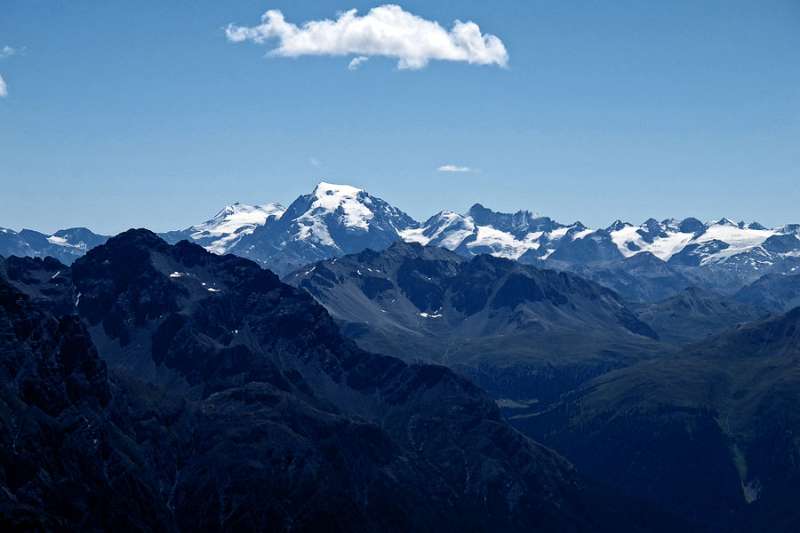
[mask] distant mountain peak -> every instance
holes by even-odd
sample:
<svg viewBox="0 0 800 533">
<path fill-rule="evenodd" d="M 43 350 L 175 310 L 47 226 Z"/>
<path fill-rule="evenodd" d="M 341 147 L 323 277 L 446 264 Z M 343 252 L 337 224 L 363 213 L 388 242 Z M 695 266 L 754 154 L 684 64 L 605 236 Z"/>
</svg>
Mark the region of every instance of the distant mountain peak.
<svg viewBox="0 0 800 533">
<path fill-rule="evenodd" d="M 309 219 L 320 214 L 336 213 L 341 224 L 346 227 L 365 231 L 369 229 L 369 221 L 375 216 L 370 207 L 372 203 L 370 196 L 362 189 L 348 185 L 334 184 L 322 181 L 314 188 L 312 195 L 314 199 L 309 208 L 301 218 Z M 300 238 L 312 236 L 320 237 L 320 235 L 315 235 L 313 231 L 309 231 Z M 330 241 L 327 237 L 319 239 L 326 244 Z M 303 227 L 313 228 L 316 224 L 310 224 Z"/>
<path fill-rule="evenodd" d="M 720 220 L 710 222 L 708 225 L 712 226 L 716 225 L 717 226 L 726 226 L 739 227 L 739 225 L 730 219 L 726 217 L 723 217 L 719 219 Z"/>
<path fill-rule="evenodd" d="M 280 203 L 270 203 L 259 205 L 251 205 L 237 201 L 225 206 L 214 215 L 213 219 L 217 219 L 226 217 L 240 213 L 251 213 L 257 211 L 262 211 L 269 212 L 270 215 L 277 215 L 282 214 L 285 209 Z"/>
<path fill-rule="evenodd" d="M 306 264 L 348 253 L 357 253 L 367 248 L 383 249 L 399 239 L 402 231 L 418 227 L 418 223 L 404 212 L 361 188 L 348 185 L 320 181 L 310 193 L 300 196 L 291 203 L 274 222 L 270 222 L 245 235 L 228 250 L 234 253 L 252 259 L 280 273 L 286 273 Z"/>
<path fill-rule="evenodd" d="M 205 247 L 209 251 L 218 254 L 225 254 L 246 235 L 251 234 L 256 228 L 264 225 L 271 219 L 279 219 L 287 209 L 278 203 L 270 203 L 259 205 L 244 204 L 238 201 L 226 206 L 216 213 L 214 217 L 203 223 L 191 227 L 183 231 L 181 237 L 188 237 Z"/>
<path fill-rule="evenodd" d="M 145 228 L 131 228 L 108 239 L 104 245 L 103 249 L 108 250 L 127 249 L 131 250 L 148 249 L 162 249 L 167 247 L 166 242 L 153 232 Z"/>
<path fill-rule="evenodd" d="M 631 227 L 633 225 L 620 219 L 616 219 L 612 224 L 608 226 L 607 231 L 611 232 L 620 230 L 627 227 Z"/>
<path fill-rule="evenodd" d="M 365 190 L 351 185 L 343 184 L 336 184 L 324 181 L 320 181 L 314 188 L 312 193 L 314 196 L 327 195 L 334 195 L 339 194 L 352 196 L 356 196 L 360 193 L 366 192 Z"/>
</svg>

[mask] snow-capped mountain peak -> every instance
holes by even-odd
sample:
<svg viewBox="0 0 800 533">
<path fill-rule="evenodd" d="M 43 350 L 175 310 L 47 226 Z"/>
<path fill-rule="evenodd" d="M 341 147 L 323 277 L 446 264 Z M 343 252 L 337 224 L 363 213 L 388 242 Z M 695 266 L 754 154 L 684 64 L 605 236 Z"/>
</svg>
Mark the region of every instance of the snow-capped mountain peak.
<svg viewBox="0 0 800 533">
<path fill-rule="evenodd" d="M 311 193 L 300 196 L 291 203 L 279 220 L 261 227 L 237 243 L 233 252 L 255 260 L 281 273 L 313 261 L 361 251 L 366 248 L 383 249 L 399 239 L 400 232 L 417 227 L 419 223 L 400 210 L 361 188 L 323 181 L 318 183 Z"/>
<path fill-rule="evenodd" d="M 726 217 L 723 217 L 715 221 L 711 221 L 706 225 L 711 226 L 728 226 L 739 227 L 739 225 L 732 220 Z"/>
<path fill-rule="evenodd" d="M 360 188 L 348 185 L 335 184 L 323 181 L 319 183 L 309 195 L 301 196 L 290 205 L 285 223 L 287 228 L 292 228 L 286 239 L 290 241 L 306 242 L 339 250 L 349 249 L 357 235 L 367 233 L 389 235 L 393 241 L 398 238 L 398 232 L 416 226 L 416 222 L 403 212 Z"/>
<path fill-rule="evenodd" d="M 443 247 L 462 254 L 475 255 L 486 253 L 515 260 L 529 253 L 537 257 L 546 255 L 545 245 L 561 239 L 571 231 L 581 231 L 585 229 L 582 225 L 564 226 L 555 222 L 549 218 L 536 215 L 529 211 L 518 211 L 514 213 L 503 213 L 493 211 L 476 202 L 464 215 L 449 211 L 443 211 L 433 216 L 418 228 L 411 228 L 399 234 L 405 241 Z"/>
<path fill-rule="evenodd" d="M 351 185 L 343 184 L 336 184 L 324 181 L 319 181 L 311 194 L 317 197 L 326 196 L 347 196 L 354 197 L 361 193 L 366 192 L 362 189 Z"/>
<path fill-rule="evenodd" d="M 452 251 L 459 247 L 462 242 L 475 231 L 474 221 L 470 217 L 451 211 L 441 211 L 427 220 L 424 224 L 418 227 L 412 227 L 400 232 L 401 238 L 407 242 L 414 242 L 426 245 L 434 245 L 443 247 Z"/>
<path fill-rule="evenodd" d="M 373 203 L 370 196 L 363 190 L 349 185 L 341 185 L 324 182 L 320 182 L 312 193 L 314 200 L 304 216 L 311 217 L 333 213 L 338 217 L 340 223 L 348 228 L 368 230 L 370 220 L 375 216 L 370 207 Z"/>
<path fill-rule="evenodd" d="M 631 224 L 623 221 L 619 219 L 616 219 L 607 229 L 607 231 L 612 232 L 621 230 L 627 227 L 631 227 L 633 225 Z"/>
<path fill-rule="evenodd" d="M 220 254 L 226 253 L 243 237 L 252 233 L 256 228 L 265 225 L 269 219 L 278 220 L 287 209 L 278 203 L 269 203 L 261 205 L 250 205 L 237 202 L 221 209 L 213 218 L 189 228 L 183 232 L 187 236 L 213 253 Z"/>
<path fill-rule="evenodd" d="M 774 230 L 768 229 L 752 229 L 733 224 L 727 219 L 721 219 L 718 223 L 709 226 L 705 232 L 694 240 L 699 244 L 715 241 L 725 243 L 724 249 L 704 259 L 704 262 L 716 262 L 732 256 L 746 252 L 760 246 L 769 238 L 778 233 Z"/>
<path fill-rule="evenodd" d="M 651 218 L 639 227 L 628 224 L 616 224 L 609 228 L 610 237 L 623 257 L 630 257 L 642 252 L 648 252 L 666 262 L 675 254 L 681 251 L 692 239 L 694 234 L 685 232 L 665 225 L 661 225 Z"/>
<path fill-rule="evenodd" d="M 640 226 L 617 222 L 607 228 L 611 239 L 623 257 L 630 257 L 646 251 L 666 262 L 679 254 L 688 254 L 696 256 L 703 264 L 722 261 L 729 257 L 751 251 L 760 246 L 769 238 L 780 232 L 766 228 L 759 224 L 734 223 L 731 219 L 724 218 L 704 224 L 696 219 L 689 218 L 682 221 L 666 220 L 660 223 L 651 218 Z"/>
<path fill-rule="evenodd" d="M 285 212 L 286 208 L 278 203 L 269 203 L 261 205 L 251 205 L 235 202 L 234 204 L 228 205 L 222 209 L 211 219 L 205 223 L 194 227 L 199 228 L 205 225 L 209 226 L 210 230 L 216 233 L 234 231 L 239 227 L 251 224 L 256 225 L 263 225 L 269 217 L 279 218 Z"/>
</svg>

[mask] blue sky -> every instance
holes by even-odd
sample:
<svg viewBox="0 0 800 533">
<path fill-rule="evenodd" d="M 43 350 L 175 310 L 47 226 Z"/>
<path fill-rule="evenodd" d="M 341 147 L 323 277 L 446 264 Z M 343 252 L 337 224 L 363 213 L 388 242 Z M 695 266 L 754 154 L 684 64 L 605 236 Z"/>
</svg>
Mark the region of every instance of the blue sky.
<svg viewBox="0 0 800 533">
<path fill-rule="evenodd" d="M 618 217 L 637 223 L 651 216 L 747 219 L 771 225 L 800 221 L 800 4 L 796 0 L 724 1 L 409 1 L 399 4 L 406 11 L 450 29 L 454 20 L 472 21 L 502 41 L 508 56 L 507 67 L 434 60 L 417 70 L 397 69 L 397 59 L 372 57 L 356 70 L 347 69 L 352 56 L 264 57 L 277 43 L 232 42 L 225 36 L 225 25 L 256 26 L 267 9 L 279 9 L 290 23 L 337 17 L 337 13 L 356 7 L 362 16 L 381 2 L 304 1 L 4 0 L 0 6 L 0 50 L 9 46 L 16 53 L 0 55 L 0 72 L 9 92 L 0 101 L 0 226 L 48 231 L 81 224 L 106 233 L 140 225 L 159 230 L 180 228 L 206 219 L 227 202 L 289 202 L 322 179 L 361 186 L 421 219 L 441 209 L 464 210 L 477 201 L 498 210 L 530 209 L 563 221 L 603 227 Z M 469 167 L 472 172 L 444 173 L 436 169 L 446 164 Z"/>
</svg>

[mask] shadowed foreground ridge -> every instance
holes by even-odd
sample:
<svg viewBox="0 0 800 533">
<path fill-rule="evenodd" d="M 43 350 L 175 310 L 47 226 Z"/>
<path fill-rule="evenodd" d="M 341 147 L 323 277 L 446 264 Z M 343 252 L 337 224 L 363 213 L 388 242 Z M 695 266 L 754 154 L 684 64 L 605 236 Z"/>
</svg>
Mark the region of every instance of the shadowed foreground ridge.
<svg viewBox="0 0 800 533">
<path fill-rule="evenodd" d="M 800 520 L 796 499 L 800 491 L 800 448 L 797 437 L 800 427 L 800 307 L 787 313 L 736 327 L 713 338 L 687 347 L 676 357 L 650 361 L 601 376 L 539 416 L 514 422 L 517 426 L 566 455 L 586 475 L 619 487 L 621 491 L 653 501 L 714 531 L 797 531 Z"/>
<path fill-rule="evenodd" d="M 623 515 L 621 502 L 607 502 L 586 488 L 566 461 L 510 428 L 480 390 L 443 367 L 405 364 L 398 359 L 370 354 L 343 339 L 327 313 L 304 292 L 288 286 L 252 262 L 232 256 L 215 256 L 186 241 L 171 247 L 147 230 L 131 230 L 96 248 L 64 270 L 72 282 L 54 293 L 62 306 L 67 293 L 79 316 L 60 316 L 43 302 L 45 276 L 17 276 L 12 281 L 0 267 L 0 356 L 2 360 L 0 523 L 5 529 L 108 529 L 123 523 L 138 531 L 292 530 L 297 531 L 479 530 L 612 531 Z M 655 529 L 629 511 L 624 520 L 632 528 Z"/>
</svg>

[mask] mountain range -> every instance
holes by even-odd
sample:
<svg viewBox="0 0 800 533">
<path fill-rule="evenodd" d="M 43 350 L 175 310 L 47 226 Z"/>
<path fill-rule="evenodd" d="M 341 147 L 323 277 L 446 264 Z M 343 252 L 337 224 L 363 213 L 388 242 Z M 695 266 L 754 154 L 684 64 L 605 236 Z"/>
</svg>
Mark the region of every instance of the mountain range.
<svg viewBox="0 0 800 533">
<path fill-rule="evenodd" d="M 800 308 L 796 307 L 800 276 L 771 274 L 731 296 L 692 285 L 658 302 L 627 302 L 615 292 L 578 275 L 486 255 L 466 257 L 438 247 L 399 242 L 381 252 L 368 251 L 316 263 L 284 278 L 309 292 L 339 321 L 342 332 L 369 350 L 412 360 L 433 361 L 448 365 L 489 392 L 512 425 L 568 456 L 592 481 L 608 485 L 629 497 L 641 497 L 663 510 L 673 511 L 701 531 L 796 531 L 800 520 L 793 503 L 800 492 L 800 471 L 797 467 L 799 420 L 794 414 L 800 393 L 797 371 L 800 358 Z"/>
<path fill-rule="evenodd" d="M 467 258 L 445 249 L 413 243 L 397 242 L 382 252 L 367 251 L 313 264 L 286 277 L 285 281 L 309 292 L 339 322 L 343 332 L 365 349 L 403 358 L 445 364 L 471 378 L 496 398 L 529 403 L 549 402 L 594 376 L 670 351 L 658 342 L 658 334 L 638 317 L 615 292 L 571 273 L 544 269 L 488 255 Z"/>
<path fill-rule="evenodd" d="M 28 229 L 17 232 L 6 228 L 0 228 L 0 256 L 7 257 L 11 256 L 26 257 L 54 257 L 67 264 L 71 263 L 91 249 L 104 243 L 109 237 L 103 235 L 99 235 L 86 228 L 73 228 L 60 230 L 52 234 L 46 234 Z"/>
<path fill-rule="evenodd" d="M 649 221 L 639 226 L 618 222 L 602 230 L 561 223 L 523 211 L 505 215 L 475 204 L 465 215 L 443 212 L 422 223 L 361 189 L 323 183 L 288 206 L 233 204 L 202 224 L 159 235 L 140 228 L 109 238 L 79 227 L 54 233 L 0 231 L 0 439 L 0 526 L 5 530 L 103 530 L 122 522 L 146 531 L 268 529 L 306 531 L 386 531 L 461 529 L 485 531 L 796 531 L 800 520 L 794 504 L 800 489 L 797 413 L 800 281 L 797 225 L 772 228 L 728 221 Z"/>
<path fill-rule="evenodd" d="M 637 500 L 613 497 L 583 479 L 565 459 L 512 429 L 482 390 L 443 366 L 405 363 L 396 358 L 365 352 L 341 336 L 332 319 L 306 292 L 287 285 L 252 261 L 231 255 L 219 256 L 185 240 L 173 246 L 147 230 L 130 230 L 99 245 L 68 267 L 52 258 L 11 258 L 0 261 L 0 499 L 0 525 L 5 530 L 81 530 L 202 531 L 262 530 L 311 531 L 620 531 L 670 531 L 685 525 Z"/>
<path fill-rule="evenodd" d="M 765 275 L 800 274 L 800 224 L 791 224 L 769 229 L 757 223 L 734 222 L 725 218 L 705 223 L 695 218 L 658 220 L 650 219 L 638 226 L 618 220 L 606 228 L 588 228 L 579 222 L 563 224 L 527 211 L 497 213 L 477 203 L 464 215 L 445 210 L 420 223 L 393 205 L 357 187 L 322 182 L 309 194 L 299 197 L 286 208 L 276 203 L 260 205 L 233 204 L 224 208 L 210 220 L 185 229 L 161 234 L 168 243 L 188 239 L 217 254 L 229 253 L 249 258 L 283 276 L 310 263 L 371 249 L 379 251 L 399 240 L 442 247 L 466 257 L 484 253 L 521 262 L 574 271 L 616 290 L 629 300 L 654 301 L 674 295 L 693 284 L 731 294 Z M 48 235 L 28 230 L 0 229 L 0 255 L 54 256 L 68 264 L 108 238 L 77 227 Z"/>
</svg>

